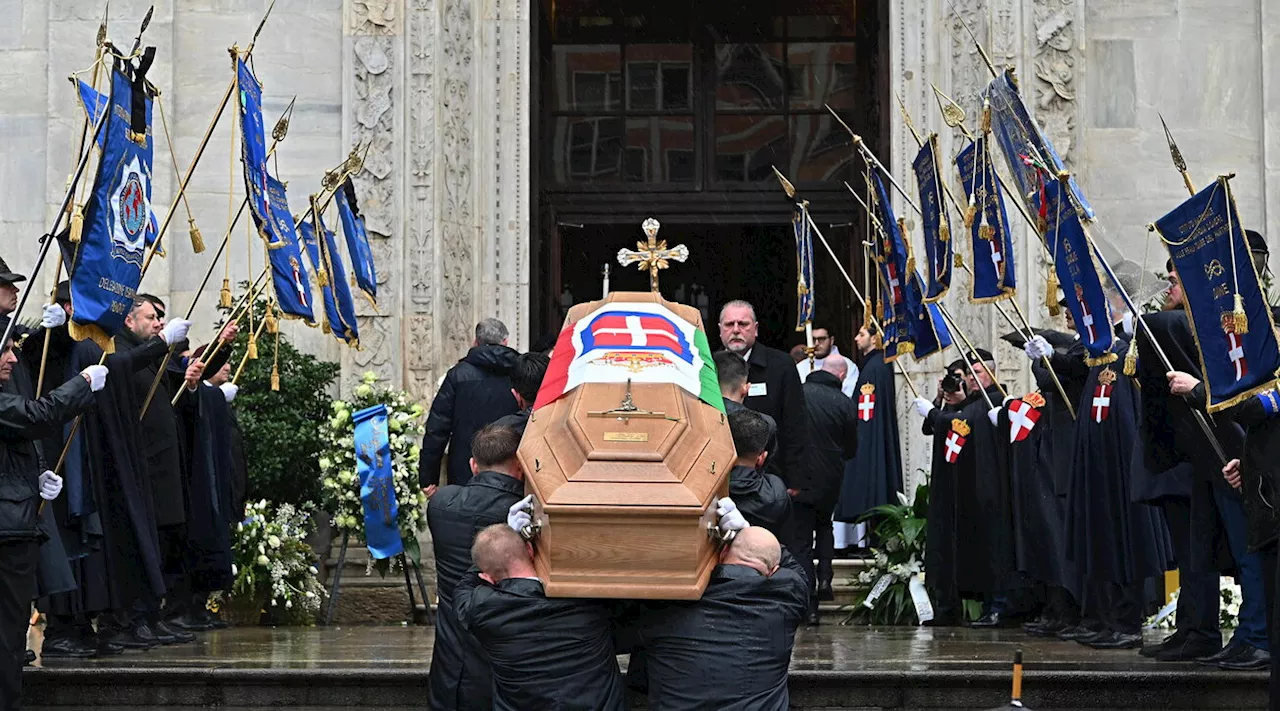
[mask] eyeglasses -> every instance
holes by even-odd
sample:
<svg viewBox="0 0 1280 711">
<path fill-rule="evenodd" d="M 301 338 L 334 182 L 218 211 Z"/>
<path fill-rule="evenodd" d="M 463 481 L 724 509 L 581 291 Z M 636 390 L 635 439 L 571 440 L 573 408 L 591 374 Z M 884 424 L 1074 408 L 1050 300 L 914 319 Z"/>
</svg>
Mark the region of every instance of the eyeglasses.
<svg viewBox="0 0 1280 711">
<path fill-rule="evenodd" d="M 824 342 L 832 340 L 832 337 L 828 335 L 829 336 L 815 336 L 814 339 L 815 342 Z"/>
</svg>

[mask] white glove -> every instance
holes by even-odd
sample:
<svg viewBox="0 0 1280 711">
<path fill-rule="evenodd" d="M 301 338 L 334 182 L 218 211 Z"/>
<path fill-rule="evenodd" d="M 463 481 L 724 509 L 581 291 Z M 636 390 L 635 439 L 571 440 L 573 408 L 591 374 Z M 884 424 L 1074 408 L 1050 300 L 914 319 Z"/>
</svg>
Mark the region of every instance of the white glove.
<svg viewBox="0 0 1280 711">
<path fill-rule="evenodd" d="M 1028 358 L 1035 360 L 1051 356 L 1054 349 L 1042 336 L 1037 335 L 1028 340 L 1024 346 L 1024 350 Z"/>
<path fill-rule="evenodd" d="M 740 531 L 750 527 L 744 516 L 737 508 L 735 503 L 728 497 L 723 497 L 717 503 L 717 513 L 719 517 L 719 521 L 718 525 L 721 531 L 726 533 L 732 531 Z"/>
<path fill-rule="evenodd" d="M 509 508 L 507 518 L 507 525 L 516 532 L 520 533 L 532 524 L 531 512 L 533 503 L 533 495 L 528 495 Z"/>
<path fill-rule="evenodd" d="M 993 426 L 997 425 L 999 416 L 1001 409 L 1000 407 L 996 407 L 988 410 L 988 419 Z"/>
<path fill-rule="evenodd" d="M 231 403 L 235 398 L 238 393 L 238 386 L 233 383 L 228 382 L 219 386 L 227 403 Z"/>
<path fill-rule="evenodd" d="M 188 333 L 191 325 L 191 321 L 184 319 L 174 319 L 166 323 L 161 332 L 160 336 L 167 344 L 171 346 L 186 339 Z"/>
<path fill-rule="evenodd" d="M 47 304 L 43 306 L 41 322 L 42 327 L 46 329 L 55 328 L 62 325 L 66 322 L 66 313 L 62 306 L 55 304 Z"/>
<path fill-rule="evenodd" d="M 56 499 L 63 487 L 63 482 L 62 478 L 51 471 L 45 471 L 40 476 L 38 480 L 40 495 L 43 500 L 50 501 Z"/>
<path fill-rule="evenodd" d="M 87 367 L 81 371 L 81 375 L 85 376 L 88 380 L 92 392 L 98 392 L 104 388 L 108 372 L 107 366 L 95 364 Z"/>
<path fill-rule="evenodd" d="M 920 416 L 927 416 L 935 407 L 932 402 L 922 397 L 917 397 L 914 402 L 914 405 L 916 410 Z"/>
</svg>

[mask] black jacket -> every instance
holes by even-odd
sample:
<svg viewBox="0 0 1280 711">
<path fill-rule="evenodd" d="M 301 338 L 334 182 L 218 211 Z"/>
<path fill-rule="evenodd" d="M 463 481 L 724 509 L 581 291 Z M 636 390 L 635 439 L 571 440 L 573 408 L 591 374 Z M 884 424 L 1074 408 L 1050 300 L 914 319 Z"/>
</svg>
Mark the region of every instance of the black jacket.
<svg viewBox="0 0 1280 711">
<path fill-rule="evenodd" d="M 730 496 L 749 524 L 765 528 L 780 538 L 785 534 L 791 513 L 791 499 L 782 480 L 777 476 L 768 472 L 737 464 L 730 472 Z"/>
<path fill-rule="evenodd" d="M 793 557 L 783 555 L 784 566 L 768 578 L 748 566 L 717 565 L 701 600 L 692 602 L 668 602 L 646 605 L 639 624 L 638 645 L 644 647 L 649 687 L 648 708 L 658 711 L 692 710 L 741 711 L 781 711 L 789 708 L 788 672 L 795 632 L 808 608 L 808 582 Z"/>
<path fill-rule="evenodd" d="M 9 393 L 0 392 L 0 541 L 40 539 L 41 535 L 38 530 L 40 502 L 38 480 L 43 468 L 34 440 L 43 436 L 92 406 L 94 400 L 89 384 L 83 377 L 77 375 L 41 399 L 33 400 Z"/>
<path fill-rule="evenodd" d="M 858 419 L 853 401 L 844 395 L 841 389 L 842 382 L 833 374 L 825 371 L 816 371 L 809 374 L 803 386 L 804 398 L 810 427 L 809 432 L 808 466 L 792 475 L 791 488 L 799 490 L 796 500 L 813 506 L 823 512 L 832 512 L 838 500 L 846 461 L 856 455 Z"/>
<path fill-rule="evenodd" d="M 1244 428 L 1245 444 L 1240 460 L 1241 500 L 1246 519 L 1248 546 L 1251 551 L 1262 549 L 1274 543 L 1280 530 L 1280 417 L 1269 414 L 1261 399 L 1280 398 L 1274 390 L 1247 399 L 1217 415 L 1217 420 L 1230 419 Z M 1184 398 L 1190 406 L 1203 410 L 1207 398 L 1203 382 Z"/>
<path fill-rule="evenodd" d="M 777 435 L 778 429 L 776 421 L 767 413 L 756 413 L 763 417 L 769 428 L 769 435 L 767 440 L 766 449 L 768 456 L 766 459 L 766 466 L 778 454 L 777 449 Z M 739 411 L 752 409 L 744 405 L 733 400 L 725 399 L 724 402 L 726 415 L 730 416 Z"/>
<path fill-rule="evenodd" d="M 140 421 L 139 430 L 141 436 L 140 451 L 152 492 L 157 525 L 163 527 L 181 524 L 186 521 L 185 506 L 186 502 L 184 456 L 177 411 L 171 403 L 174 393 L 183 386 L 185 371 L 180 354 L 189 347 L 185 341 L 174 347 L 175 354 L 169 362 L 152 399 Z M 145 403 L 163 358 L 163 352 L 131 376 L 138 402 Z M 135 348 L 143 344 L 129 330 L 123 329 L 116 336 L 119 347 L 126 350 Z M 206 366 L 206 372 L 216 372 L 230 358 L 231 348 L 220 348 L 215 356 Z"/>
<path fill-rule="evenodd" d="M 613 641 L 612 606 L 600 601 L 547 598 L 541 581 L 533 579 L 505 579 L 494 586 L 483 581 L 473 567 L 455 589 L 455 610 L 460 623 L 481 643 L 491 662 L 493 678 L 493 708 L 497 711 L 523 711 L 535 709 L 576 709 L 606 711 L 621 711 L 627 707 Z"/>
<path fill-rule="evenodd" d="M 517 412 L 518 406 L 512 393 L 509 374 L 519 353 L 503 345 L 474 346 L 463 359 L 448 372 L 431 406 L 421 451 L 419 477 L 423 487 L 438 482 L 441 463 L 448 447 L 448 483 L 463 485 L 471 478 L 469 463 L 472 437 L 482 428 L 504 416 Z"/>
<path fill-rule="evenodd" d="M 478 641 L 462 628 L 455 614 L 454 590 L 472 564 L 470 549 L 477 532 L 490 525 L 505 522 L 509 508 L 524 496 L 524 487 L 521 481 L 497 472 L 481 471 L 464 486 L 454 484 L 443 487 L 430 499 L 427 509 L 427 520 L 432 538 L 436 566 L 439 607 L 429 678 L 429 709 L 490 709 L 491 700 L 491 674 L 487 657 Z"/>
<path fill-rule="evenodd" d="M 752 391 L 758 394 L 748 396 L 743 404 L 754 410 L 771 416 L 778 425 L 778 456 L 771 456 L 767 467 L 790 485 L 793 472 L 805 466 L 805 452 L 808 442 L 807 424 L 803 392 L 794 361 L 784 352 L 756 343 L 749 354 L 748 373 Z"/>
<path fill-rule="evenodd" d="M 519 410 L 512 414 L 503 416 L 494 422 L 494 424 L 515 429 L 522 437 L 527 426 L 532 412 L 532 407 Z"/>
</svg>

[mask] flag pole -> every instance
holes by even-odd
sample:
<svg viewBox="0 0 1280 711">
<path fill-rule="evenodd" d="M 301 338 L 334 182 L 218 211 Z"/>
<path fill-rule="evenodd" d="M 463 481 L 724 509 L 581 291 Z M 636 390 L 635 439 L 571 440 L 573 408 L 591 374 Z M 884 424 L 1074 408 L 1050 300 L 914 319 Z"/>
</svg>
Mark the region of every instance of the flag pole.
<svg viewBox="0 0 1280 711">
<path fill-rule="evenodd" d="M 1021 329 L 1003 308 L 1001 302 L 991 302 L 1013 329 L 1029 340 L 1035 336 L 1034 332 L 1016 299 L 1009 299 L 1022 325 Z M 1076 420 L 1076 411 L 1048 356 L 1042 356 L 1041 362 L 1047 370 L 1059 395 L 1065 404 L 1072 419 Z M 902 99 L 895 94 L 903 119 L 905 123 L 919 147 L 923 147 L 924 141 L 915 127 L 910 114 Z M 944 193 L 959 213 L 965 213 L 950 188 L 948 181 L 940 180 Z M 971 278 L 975 276 L 972 268 L 968 262 L 963 261 L 959 264 Z M 846 187 L 852 189 L 846 182 Z M 935 171 L 939 169 L 935 164 Z"/>
</svg>

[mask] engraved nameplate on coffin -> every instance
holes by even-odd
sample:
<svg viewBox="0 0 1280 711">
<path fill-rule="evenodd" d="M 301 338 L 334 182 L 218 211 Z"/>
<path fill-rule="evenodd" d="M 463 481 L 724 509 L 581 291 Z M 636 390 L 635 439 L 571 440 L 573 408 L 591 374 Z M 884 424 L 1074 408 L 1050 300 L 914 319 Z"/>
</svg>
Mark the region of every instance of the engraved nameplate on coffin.
<svg viewBox="0 0 1280 711">
<path fill-rule="evenodd" d="M 698 599 L 717 560 L 718 551 L 707 530 L 715 523 L 715 500 L 727 494 L 727 476 L 736 458 L 725 414 L 676 383 L 626 382 L 584 382 L 532 414 L 518 453 L 526 475 L 526 488 L 535 498 L 534 520 L 542 525 L 534 543 L 536 567 L 550 597 Z M 701 330 L 701 314 L 695 309 L 665 301 L 657 294 L 615 292 L 603 301 L 580 305 L 571 310 L 566 324 L 573 324 L 606 305 L 657 304 Z"/>
</svg>

